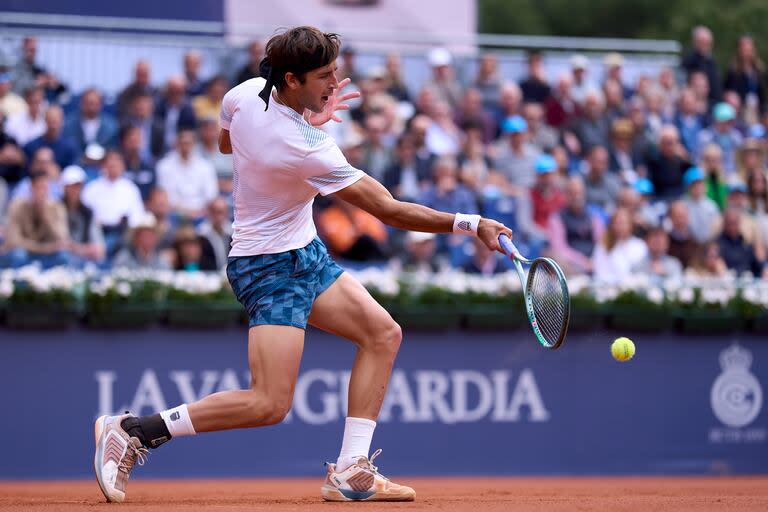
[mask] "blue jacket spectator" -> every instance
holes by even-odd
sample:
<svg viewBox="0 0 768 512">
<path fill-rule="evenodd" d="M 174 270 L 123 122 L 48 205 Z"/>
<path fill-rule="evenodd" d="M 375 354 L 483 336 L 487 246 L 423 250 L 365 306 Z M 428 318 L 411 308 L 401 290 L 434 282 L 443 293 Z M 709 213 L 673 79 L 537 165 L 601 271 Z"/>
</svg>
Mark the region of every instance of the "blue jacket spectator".
<svg viewBox="0 0 768 512">
<path fill-rule="evenodd" d="M 738 208 L 730 207 L 724 212 L 723 219 L 723 232 L 717 241 L 720 249 L 720 253 L 729 269 L 733 270 L 738 274 L 749 272 L 756 276 L 761 276 L 763 263 L 757 260 L 754 249 L 743 237 L 740 231 L 741 223 L 741 212 Z"/>
<path fill-rule="evenodd" d="M 89 144 L 97 144 L 105 148 L 112 147 L 117 143 L 118 127 L 117 121 L 111 116 L 102 111 L 103 104 L 101 94 L 95 89 L 91 88 L 86 90 L 80 97 L 80 112 L 67 120 L 64 131 L 64 136 L 73 142 L 77 147 L 78 152 L 83 152 Z"/>
<path fill-rule="evenodd" d="M 163 148 L 165 152 L 175 148 L 177 132 L 182 129 L 195 129 L 197 125 L 197 119 L 193 108 L 186 95 L 185 82 L 181 76 L 172 77 L 167 81 L 163 96 L 157 103 L 154 114 L 163 132 Z"/>
<path fill-rule="evenodd" d="M 31 159 L 37 150 L 43 147 L 48 147 L 53 151 L 56 162 L 61 169 L 75 162 L 79 153 L 72 142 L 64 136 L 62 132 L 63 124 L 63 110 L 58 106 L 55 105 L 48 108 L 45 116 L 46 128 L 45 134 L 38 138 L 33 140 L 23 147 L 28 159 Z"/>
</svg>

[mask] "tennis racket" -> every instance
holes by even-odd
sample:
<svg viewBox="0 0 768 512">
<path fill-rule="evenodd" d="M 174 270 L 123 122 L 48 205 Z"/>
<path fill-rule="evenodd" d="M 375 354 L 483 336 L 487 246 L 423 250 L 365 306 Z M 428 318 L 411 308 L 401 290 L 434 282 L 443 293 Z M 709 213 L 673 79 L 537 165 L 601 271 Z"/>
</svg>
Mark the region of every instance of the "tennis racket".
<svg viewBox="0 0 768 512">
<path fill-rule="evenodd" d="M 537 340 L 546 348 L 557 349 L 562 343 L 566 335 L 570 314 L 570 299 L 566 280 L 563 271 L 553 259 L 540 257 L 530 260 L 522 256 L 507 235 L 501 234 L 498 239 L 503 250 L 513 261 L 523 288 L 524 300 L 529 321 Z M 524 263 L 530 266 L 527 279 L 522 265 Z"/>
</svg>

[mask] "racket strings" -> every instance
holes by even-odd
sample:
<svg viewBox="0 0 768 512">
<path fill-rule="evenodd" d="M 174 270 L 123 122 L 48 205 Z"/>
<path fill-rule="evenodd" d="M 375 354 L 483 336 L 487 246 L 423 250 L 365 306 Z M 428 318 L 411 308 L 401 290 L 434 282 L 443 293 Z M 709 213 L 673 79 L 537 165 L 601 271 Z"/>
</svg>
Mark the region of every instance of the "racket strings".
<svg viewBox="0 0 768 512">
<path fill-rule="evenodd" d="M 562 334 L 568 314 L 568 300 L 564 293 L 558 274 L 549 264 L 541 262 L 530 269 L 531 275 L 529 279 L 530 296 L 536 322 L 541 333 L 549 344 L 557 343 Z"/>
</svg>

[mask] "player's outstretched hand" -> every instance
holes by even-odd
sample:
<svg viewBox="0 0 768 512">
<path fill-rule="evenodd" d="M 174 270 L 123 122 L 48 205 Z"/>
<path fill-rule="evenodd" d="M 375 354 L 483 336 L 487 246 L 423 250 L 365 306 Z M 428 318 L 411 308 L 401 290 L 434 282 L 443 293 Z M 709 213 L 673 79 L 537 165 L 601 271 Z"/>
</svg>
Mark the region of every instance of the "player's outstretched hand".
<svg viewBox="0 0 768 512">
<path fill-rule="evenodd" d="M 308 120 L 310 124 L 317 127 L 331 120 L 342 123 L 342 119 L 334 113 L 339 110 L 347 110 L 351 107 L 344 102 L 360 97 L 361 93 L 357 91 L 350 92 L 339 95 L 340 91 L 345 87 L 351 83 L 351 79 L 347 78 L 339 82 L 338 86 L 330 97 L 325 107 L 321 113 L 310 113 Z"/>
<path fill-rule="evenodd" d="M 479 221 L 477 236 L 490 250 L 497 251 L 504 253 L 498 242 L 499 235 L 503 233 L 508 235 L 511 239 L 513 235 L 512 230 L 500 223 L 491 219 L 483 218 Z"/>
</svg>

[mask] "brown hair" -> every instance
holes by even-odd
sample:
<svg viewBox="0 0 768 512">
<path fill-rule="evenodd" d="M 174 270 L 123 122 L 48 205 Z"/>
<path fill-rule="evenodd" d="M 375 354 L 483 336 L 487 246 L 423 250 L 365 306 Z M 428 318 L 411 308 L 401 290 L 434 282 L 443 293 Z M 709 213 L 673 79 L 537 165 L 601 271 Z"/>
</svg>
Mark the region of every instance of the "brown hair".
<svg viewBox="0 0 768 512">
<path fill-rule="evenodd" d="M 279 91 L 286 83 L 284 78 L 287 73 L 293 73 L 303 84 L 306 73 L 313 70 L 330 64 L 336 60 L 341 42 L 340 37 L 334 33 L 325 33 L 316 28 L 308 26 L 301 26 L 290 29 L 283 33 L 273 36 L 267 43 L 265 53 L 265 59 L 272 68 L 272 75 L 275 84 Z"/>
<path fill-rule="evenodd" d="M 613 230 L 615 221 L 619 214 L 626 214 L 631 224 L 632 220 L 632 216 L 629 210 L 624 207 L 617 207 L 610 219 L 607 227 L 603 236 L 603 242 L 607 251 L 611 251 L 618 242 L 619 240 L 617 239 Z"/>
</svg>

